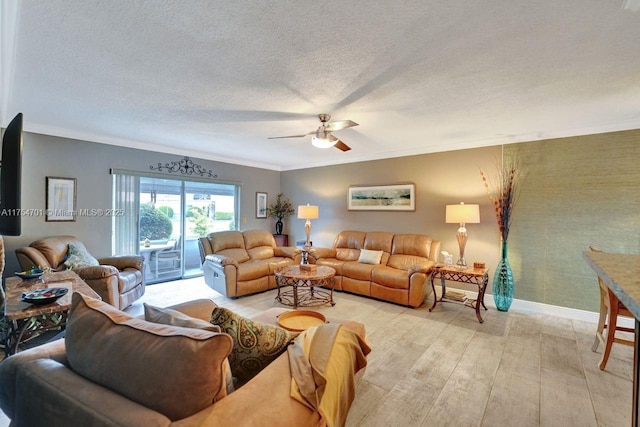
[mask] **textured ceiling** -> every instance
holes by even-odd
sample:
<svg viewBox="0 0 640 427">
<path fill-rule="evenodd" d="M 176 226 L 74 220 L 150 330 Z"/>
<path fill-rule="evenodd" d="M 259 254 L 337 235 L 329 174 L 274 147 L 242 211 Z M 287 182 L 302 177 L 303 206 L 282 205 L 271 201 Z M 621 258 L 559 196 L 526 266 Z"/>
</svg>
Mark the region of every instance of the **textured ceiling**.
<svg viewBox="0 0 640 427">
<path fill-rule="evenodd" d="M 2 0 L 0 123 L 4 127 L 16 113 L 23 112 L 27 131 L 283 170 L 583 134 L 640 128 L 640 13 L 624 9 L 622 0 L 400 1 L 328 1 L 60 0 L 34 1 Z M 353 148 L 350 152 L 312 147 L 310 138 L 267 140 L 270 136 L 301 134 L 318 128 L 317 113 L 331 113 L 334 120 L 351 119 L 361 125 L 335 134 Z"/>
</svg>

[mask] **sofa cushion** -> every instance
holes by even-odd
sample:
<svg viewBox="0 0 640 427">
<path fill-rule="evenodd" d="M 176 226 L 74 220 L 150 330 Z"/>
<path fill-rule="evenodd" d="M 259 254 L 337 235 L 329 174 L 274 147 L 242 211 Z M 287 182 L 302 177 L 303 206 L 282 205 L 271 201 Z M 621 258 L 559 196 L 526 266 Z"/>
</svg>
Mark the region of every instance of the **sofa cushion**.
<svg viewBox="0 0 640 427">
<path fill-rule="evenodd" d="M 202 410 L 226 395 L 224 372 L 224 362 L 231 351 L 233 343 L 229 335 L 204 330 L 157 324 L 133 317 L 101 301 L 74 293 L 66 331 L 66 347 L 69 364 L 74 371 L 95 383 L 108 388 L 138 403 L 163 414 L 172 420 L 184 418 Z"/>
<path fill-rule="evenodd" d="M 373 269 L 371 277 L 373 282 L 386 287 L 401 289 L 409 289 L 409 273 L 408 269 L 398 269 L 385 266 L 378 266 Z"/>
<path fill-rule="evenodd" d="M 427 258 L 411 255 L 394 255 L 392 254 L 387 262 L 387 266 L 398 269 L 407 271 L 411 267 L 415 265 L 425 265 L 431 262 Z"/>
<path fill-rule="evenodd" d="M 345 261 L 334 258 L 321 258 L 316 261 L 316 265 L 321 266 L 326 266 L 334 268 L 336 271 L 336 278 L 343 275 L 343 268 Z"/>
<path fill-rule="evenodd" d="M 262 260 L 252 260 L 241 263 L 238 267 L 237 281 L 245 281 L 252 280 L 268 276 L 269 272 L 269 262 Z"/>
<path fill-rule="evenodd" d="M 91 266 L 98 266 L 99 264 L 96 258 L 95 258 L 89 254 L 84 246 L 77 245 L 69 242 L 67 256 L 64 262 L 65 266 L 70 269 L 74 269 L 86 267 Z"/>
<path fill-rule="evenodd" d="M 380 264 L 383 253 L 382 249 L 378 251 L 372 250 L 362 249 L 359 257 L 357 262 L 368 264 L 373 264 L 375 265 Z"/>
<path fill-rule="evenodd" d="M 394 237 L 392 250 L 391 253 L 394 254 L 412 255 L 429 259 L 432 240 L 430 236 L 418 234 L 399 234 Z"/>
<path fill-rule="evenodd" d="M 360 249 L 342 248 L 336 248 L 336 259 L 343 261 L 357 261 L 360 255 Z"/>
<path fill-rule="evenodd" d="M 144 309 L 144 317 L 146 321 L 163 324 L 183 327 L 201 329 L 214 332 L 221 332 L 220 326 L 214 325 L 207 321 L 189 316 L 178 311 L 168 308 L 162 308 L 143 303 Z M 226 391 L 227 395 L 234 391 L 234 386 L 232 374 L 229 362 L 227 357 L 224 364 L 224 368 Z"/>
<path fill-rule="evenodd" d="M 363 245 L 363 249 L 374 250 L 380 250 L 385 252 L 390 253 L 392 249 L 392 243 L 394 239 L 394 234 L 389 232 L 383 232 L 380 231 L 376 232 L 370 232 L 366 234 L 365 240 Z"/>
<path fill-rule="evenodd" d="M 364 247 L 364 241 L 367 233 L 359 231 L 353 231 L 347 230 L 339 233 L 335 238 L 333 247 L 338 248 L 360 249 Z"/>
<path fill-rule="evenodd" d="M 165 308 L 156 307 L 143 302 L 145 320 L 150 322 L 176 326 L 190 328 L 202 329 L 214 332 L 221 332 L 221 328 L 218 326 L 204 320 L 191 317 L 176 310 Z"/>
<path fill-rule="evenodd" d="M 365 264 L 357 262 L 346 262 L 343 267 L 343 276 L 350 278 L 365 281 L 371 281 L 371 271 L 378 265 Z"/>
<path fill-rule="evenodd" d="M 232 372 L 240 381 L 244 382 L 249 380 L 285 351 L 288 345 L 298 334 L 290 332 L 280 327 L 272 325 L 266 325 L 243 317 L 223 307 L 216 307 L 213 311 L 211 318 L 211 323 L 220 326 L 222 330 L 233 338 L 233 350 L 229 358 Z"/>
<path fill-rule="evenodd" d="M 262 260 L 274 257 L 274 248 L 276 245 L 272 234 L 265 230 L 247 230 L 242 233 L 244 238 L 245 248 L 252 259 L 257 259 Z"/>
<path fill-rule="evenodd" d="M 208 238 L 213 253 L 225 256 L 233 259 L 240 263 L 244 262 L 250 259 L 250 258 L 245 248 L 243 236 L 241 232 L 237 231 L 225 231 L 208 234 Z"/>
</svg>

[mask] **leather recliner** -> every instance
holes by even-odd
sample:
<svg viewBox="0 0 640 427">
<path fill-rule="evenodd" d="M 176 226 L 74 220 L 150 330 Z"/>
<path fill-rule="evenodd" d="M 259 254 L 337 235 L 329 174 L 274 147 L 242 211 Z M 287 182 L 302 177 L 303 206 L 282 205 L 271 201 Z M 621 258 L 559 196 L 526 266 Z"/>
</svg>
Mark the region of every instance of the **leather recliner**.
<svg viewBox="0 0 640 427">
<path fill-rule="evenodd" d="M 145 292 L 143 256 L 135 255 L 125 255 L 97 259 L 100 265 L 73 269 L 89 286 L 99 294 L 102 300 L 121 310 L 127 307 L 142 296 Z M 49 268 L 54 271 L 60 271 L 68 269 L 64 263 L 66 259 L 70 243 L 86 251 L 85 245 L 74 236 L 57 236 L 42 239 L 32 242 L 29 246 L 16 249 L 15 253 L 22 269 L 26 270 L 36 266 L 43 268 Z"/>
</svg>

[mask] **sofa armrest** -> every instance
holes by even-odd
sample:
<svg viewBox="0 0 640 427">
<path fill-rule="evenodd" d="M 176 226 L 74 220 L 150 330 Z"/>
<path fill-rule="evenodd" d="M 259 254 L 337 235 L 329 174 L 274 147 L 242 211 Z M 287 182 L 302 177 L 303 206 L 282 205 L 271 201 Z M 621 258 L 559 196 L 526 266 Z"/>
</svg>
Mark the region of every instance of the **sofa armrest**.
<svg viewBox="0 0 640 427">
<path fill-rule="evenodd" d="M 144 259 L 142 256 L 134 255 L 125 255 L 121 256 L 116 256 L 101 258 L 97 261 L 102 265 L 108 265 L 116 267 L 120 272 L 126 268 L 132 268 L 143 272 L 144 266 Z"/>
<path fill-rule="evenodd" d="M 38 250 L 32 247 L 23 247 L 15 249 L 15 253 L 22 270 L 26 270 L 30 269 L 35 266 L 38 266 L 42 268 L 49 267 L 55 268 L 58 266 L 51 266 L 48 261 L 42 253 Z"/>
<path fill-rule="evenodd" d="M 114 276 L 118 276 L 119 272 L 117 268 L 113 266 L 109 265 L 100 265 L 98 266 L 94 266 L 84 267 L 77 269 L 73 270 L 84 280 L 97 280 Z"/>
<path fill-rule="evenodd" d="M 293 259 L 299 254 L 300 254 L 301 250 L 299 248 L 293 247 L 275 247 L 274 250 L 274 256 L 279 257 L 285 257 Z"/>
<path fill-rule="evenodd" d="M 0 406 L 5 413 L 9 416 L 13 414 L 15 406 L 16 392 L 16 379 L 18 370 L 25 364 L 37 359 L 50 359 L 63 364 L 68 364 L 66 354 L 65 341 L 61 339 L 24 351 L 20 352 L 4 360 L 0 365 Z"/>
<path fill-rule="evenodd" d="M 205 261 L 211 262 L 215 264 L 218 264 L 222 266 L 231 265 L 235 266 L 236 268 L 240 265 L 239 264 L 235 259 L 222 255 L 216 254 L 210 254 L 205 257 Z"/>
<path fill-rule="evenodd" d="M 338 255 L 335 248 L 325 248 L 319 247 L 317 248 L 312 248 L 309 253 L 314 259 L 327 258 L 334 258 Z"/>
<path fill-rule="evenodd" d="M 412 265 L 408 270 L 409 275 L 411 275 L 415 273 L 422 273 L 426 274 L 430 273 L 431 270 L 434 264 L 435 263 L 431 261 L 429 262 Z"/>
<path fill-rule="evenodd" d="M 17 376 L 15 416 L 11 425 L 26 425 L 34 427 L 73 425 L 96 426 L 118 425 L 123 426 L 168 426 L 172 423 L 167 417 L 106 388 L 89 381 L 65 366 L 51 360 L 41 359 L 22 366 Z"/>
</svg>

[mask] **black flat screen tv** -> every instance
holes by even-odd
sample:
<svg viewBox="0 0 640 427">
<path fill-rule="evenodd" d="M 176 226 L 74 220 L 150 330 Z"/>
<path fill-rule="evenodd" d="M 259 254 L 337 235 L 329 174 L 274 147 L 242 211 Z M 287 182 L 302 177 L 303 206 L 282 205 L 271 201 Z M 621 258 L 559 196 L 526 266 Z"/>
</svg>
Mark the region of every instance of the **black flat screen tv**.
<svg viewBox="0 0 640 427">
<path fill-rule="evenodd" d="M 17 236 L 21 235 L 21 171 L 23 146 L 22 133 L 22 113 L 19 113 L 9 124 L 6 129 L 2 141 L 2 156 L 0 160 L 0 235 Z"/>
</svg>

